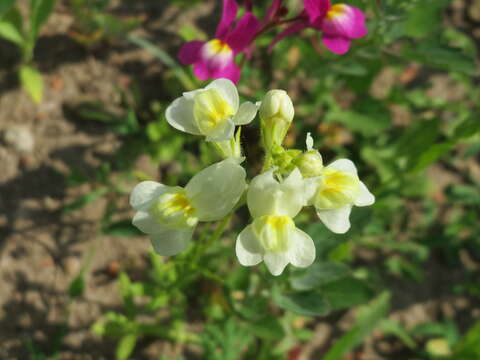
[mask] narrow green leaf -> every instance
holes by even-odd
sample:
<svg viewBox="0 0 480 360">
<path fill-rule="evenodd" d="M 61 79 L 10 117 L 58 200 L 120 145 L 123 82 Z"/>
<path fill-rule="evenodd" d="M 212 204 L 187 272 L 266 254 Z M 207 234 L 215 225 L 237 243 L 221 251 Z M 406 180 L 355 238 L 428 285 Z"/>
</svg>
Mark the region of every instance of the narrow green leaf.
<svg viewBox="0 0 480 360">
<path fill-rule="evenodd" d="M 391 335 L 395 336 L 401 340 L 406 346 L 412 349 L 416 348 L 416 344 L 415 341 L 409 333 L 405 329 L 401 324 L 395 321 L 388 319 L 384 319 L 380 324 L 382 331 L 387 335 Z"/>
<path fill-rule="evenodd" d="M 116 359 L 119 360 L 127 360 L 133 351 L 135 347 L 138 337 L 136 334 L 129 334 L 124 336 L 123 336 L 117 346 L 116 353 Z"/>
<path fill-rule="evenodd" d="M 22 16 L 16 7 L 12 7 L 0 20 L 0 36 L 16 44 L 20 47 L 22 47 L 25 40 L 23 35 L 22 20 Z"/>
<path fill-rule="evenodd" d="M 395 150 L 397 154 L 397 158 L 406 158 L 407 162 L 406 168 L 410 171 L 414 168 L 418 161 L 419 154 L 422 154 L 431 148 L 437 138 L 439 130 L 440 123 L 438 119 L 433 119 L 433 120 L 417 122 L 414 126 L 411 127 L 404 133 L 395 146 Z"/>
<path fill-rule="evenodd" d="M 149 41 L 143 38 L 131 35 L 127 35 L 127 39 L 138 46 L 150 51 L 153 54 L 165 65 L 172 69 L 178 79 L 187 90 L 193 90 L 195 87 L 195 85 L 190 77 L 174 59 L 169 56 L 166 52 L 159 48 Z"/>
<path fill-rule="evenodd" d="M 19 73 L 20 80 L 23 87 L 37 104 L 41 102 L 43 95 L 43 80 L 41 74 L 35 69 L 29 66 L 21 66 Z"/>
<path fill-rule="evenodd" d="M 429 149 L 422 153 L 420 155 L 417 159 L 415 164 L 410 172 L 416 172 L 424 169 L 435 162 L 439 159 L 444 155 L 453 149 L 455 145 L 453 142 L 445 142 L 443 143 L 433 144 Z"/>
<path fill-rule="evenodd" d="M 418 5 L 411 9 L 404 24 L 406 36 L 407 35 L 418 38 L 424 38 L 439 28 L 442 24 L 442 20 L 441 12 L 443 9 L 449 2 L 444 0 L 424 0 L 416 4 Z"/>
<path fill-rule="evenodd" d="M 54 8 L 55 0 L 30 0 L 30 38 L 33 42 L 37 38 L 40 28 L 46 21 L 50 15 Z"/>
<path fill-rule="evenodd" d="M 71 203 L 67 205 L 63 208 L 63 212 L 66 214 L 76 210 L 85 206 L 95 200 L 99 197 L 105 194 L 108 191 L 105 189 L 100 189 L 84 195 L 79 196 L 76 200 Z"/>
<path fill-rule="evenodd" d="M 257 321 L 249 323 L 249 328 L 254 335 L 264 339 L 271 340 L 278 340 L 284 337 L 285 333 L 277 317 L 270 315 L 268 315 Z"/>
<path fill-rule="evenodd" d="M 467 333 L 465 336 L 454 349 L 454 355 L 448 360 L 460 360 L 475 359 L 475 360 L 480 358 L 480 322 L 477 322 Z"/>
<path fill-rule="evenodd" d="M 333 262 L 321 262 L 312 264 L 302 275 L 292 276 L 290 280 L 292 287 L 297 290 L 310 290 L 338 279 L 347 275 L 350 269 L 344 264 Z"/>
<path fill-rule="evenodd" d="M 474 113 L 471 117 L 459 124 L 455 129 L 453 136 L 455 140 L 459 140 L 471 137 L 480 134 L 480 117 L 478 113 Z"/>
<path fill-rule="evenodd" d="M 367 136 L 377 135 L 379 131 L 384 130 L 389 127 L 391 122 L 388 114 L 386 115 L 383 113 L 378 113 L 374 115 L 362 113 L 357 111 L 336 111 L 328 114 L 328 121 L 339 122 L 347 126 L 350 130 L 358 132 Z"/>
<path fill-rule="evenodd" d="M 70 284 L 68 289 L 68 293 L 71 298 L 76 298 L 82 295 L 84 291 L 85 288 L 84 273 L 85 272 L 81 271 L 80 272 L 74 279 Z"/>
<path fill-rule="evenodd" d="M 142 235 L 142 232 L 138 230 L 135 226 L 132 225 L 130 217 L 129 219 L 125 219 L 111 223 L 106 226 L 102 229 L 102 233 L 106 235 L 115 236 L 126 237 L 130 237 Z"/>
<path fill-rule="evenodd" d="M 356 322 L 353 327 L 336 342 L 323 359 L 324 360 L 337 360 L 342 358 L 342 356 L 359 344 L 360 344 L 362 340 L 372 332 L 378 324 L 387 314 L 389 307 L 390 294 L 386 292 L 377 297 L 371 304 L 362 307 L 359 311 Z"/>
<path fill-rule="evenodd" d="M 274 293 L 273 300 L 278 306 L 286 310 L 292 311 L 301 315 L 309 316 L 326 315 L 331 309 L 329 304 L 319 291 L 303 291 L 287 294 Z"/>
<path fill-rule="evenodd" d="M 406 45 L 403 50 L 403 56 L 409 60 L 416 61 L 432 67 L 450 71 L 456 71 L 470 75 L 475 73 L 476 69 L 475 58 L 465 54 L 462 50 L 441 44 L 434 38 L 429 38 L 417 44 Z"/>
<path fill-rule="evenodd" d="M 0 19 L 11 9 L 15 2 L 15 0 L 1 0 L 0 3 Z"/>
<path fill-rule="evenodd" d="M 332 310 L 341 309 L 363 304 L 371 300 L 374 294 L 372 290 L 364 281 L 351 277 L 347 277 L 329 283 L 322 287 L 322 293 L 324 297 L 328 302 Z"/>
</svg>

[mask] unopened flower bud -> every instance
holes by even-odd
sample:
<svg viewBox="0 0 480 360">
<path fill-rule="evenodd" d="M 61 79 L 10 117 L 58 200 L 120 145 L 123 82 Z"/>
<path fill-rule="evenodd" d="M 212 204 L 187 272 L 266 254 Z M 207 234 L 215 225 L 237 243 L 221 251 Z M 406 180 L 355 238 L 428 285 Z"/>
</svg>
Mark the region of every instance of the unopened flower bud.
<svg viewBox="0 0 480 360">
<path fill-rule="evenodd" d="M 265 96 L 259 108 L 259 113 L 261 121 L 263 141 L 267 150 L 270 150 L 274 144 L 281 145 L 289 128 L 294 116 L 294 108 L 291 100 L 287 93 L 283 90 L 270 90 Z"/>
<path fill-rule="evenodd" d="M 299 169 L 303 177 L 306 178 L 320 176 L 323 169 L 323 161 L 321 156 L 318 151 L 314 150 L 309 150 L 302 154 L 297 157 L 294 161 L 295 164 Z"/>
</svg>

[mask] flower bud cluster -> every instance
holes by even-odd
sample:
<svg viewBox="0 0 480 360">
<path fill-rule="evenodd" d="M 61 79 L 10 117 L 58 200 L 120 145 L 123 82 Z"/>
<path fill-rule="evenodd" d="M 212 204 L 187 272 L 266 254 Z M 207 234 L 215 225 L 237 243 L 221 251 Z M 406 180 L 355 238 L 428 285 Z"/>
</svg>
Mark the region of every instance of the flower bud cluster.
<svg viewBox="0 0 480 360">
<path fill-rule="evenodd" d="M 294 107 L 288 94 L 282 90 L 270 90 L 260 103 L 246 102 L 240 105 L 237 89 L 229 79 L 217 79 L 205 88 L 185 93 L 166 109 L 167 122 L 179 130 L 203 137 L 217 150 L 224 160 L 205 168 L 192 178 L 185 187 L 172 187 L 151 181 L 142 182 L 133 189 L 130 202 L 137 212 L 132 223 L 142 231 L 150 235 L 155 250 L 161 255 L 174 255 L 186 249 L 198 222 L 220 220 L 232 212 L 244 197 L 253 221 L 238 234 L 235 250 L 240 263 L 245 266 L 252 266 L 264 261 L 272 275 L 280 275 L 289 263 L 297 267 L 308 267 L 315 260 L 315 245 L 310 236 L 296 227 L 294 219 L 304 207 L 313 206 L 320 220 L 327 228 L 336 233 L 345 233 L 350 227 L 349 216 L 353 206 L 365 206 L 373 204 L 374 197 L 359 179 L 354 163 L 347 159 L 337 160 L 325 166 L 319 152 L 313 148 L 313 139 L 308 133 L 306 141 L 307 150 L 285 149 L 282 145 L 294 117 Z M 241 165 L 243 161 L 240 138 L 241 125 L 249 124 L 259 112 L 263 148 L 265 152 L 265 160 L 262 173 L 254 177 L 247 188 L 246 172 Z"/>
</svg>

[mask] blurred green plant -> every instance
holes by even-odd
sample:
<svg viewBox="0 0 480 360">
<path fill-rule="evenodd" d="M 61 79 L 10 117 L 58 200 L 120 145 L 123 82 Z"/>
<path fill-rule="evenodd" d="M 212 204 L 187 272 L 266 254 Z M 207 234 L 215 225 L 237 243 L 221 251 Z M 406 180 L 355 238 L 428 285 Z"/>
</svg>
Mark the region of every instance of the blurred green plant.
<svg viewBox="0 0 480 360">
<path fill-rule="evenodd" d="M 129 32 L 140 25 L 143 20 L 139 17 L 129 17 L 124 19 L 106 12 L 111 4 L 111 0 L 69 0 L 69 6 L 74 16 L 74 22 L 70 34 L 74 39 L 87 46 L 93 46 L 105 41 L 111 40 L 117 38 L 123 38 Z"/>
<path fill-rule="evenodd" d="M 21 53 L 21 64 L 18 71 L 20 83 L 36 103 L 40 103 L 43 96 L 43 80 L 41 75 L 32 63 L 34 55 L 35 44 L 40 33 L 41 28 L 48 19 L 55 5 L 55 0 L 30 0 L 28 3 L 28 16 L 23 16 L 18 5 L 14 0 L 2 0 L 0 4 L 0 37 L 1 37 L 17 45 Z"/>
</svg>

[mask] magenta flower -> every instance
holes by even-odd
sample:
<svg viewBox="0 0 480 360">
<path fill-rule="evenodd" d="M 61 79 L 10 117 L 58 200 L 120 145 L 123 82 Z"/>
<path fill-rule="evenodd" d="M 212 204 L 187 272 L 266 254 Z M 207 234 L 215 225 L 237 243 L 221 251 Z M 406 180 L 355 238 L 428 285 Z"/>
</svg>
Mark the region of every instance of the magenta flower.
<svg viewBox="0 0 480 360">
<path fill-rule="evenodd" d="M 238 6 L 235 0 L 224 0 L 222 17 L 220 22 L 216 29 L 215 38 L 206 42 L 196 40 L 187 43 L 182 46 L 178 55 L 181 63 L 185 65 L 193 65 L 193 73 L 201 80 L 222 78 L 226 78 L 236 83 L 240 77 L 240 69 L 236 64 L 234 60 L 235 56 L 245 51 L 255 37 L 261 25 L 256 18 L 251 12 L 247 12 L 232 26 L 237 14 Z"/>
<path fill-rule="evenodd" d="M 304 10 L 296 22 L 291 25 L 276 37 L 270 47 L 271 48 L 279 41 L 285 37 L 309 27 L 322 31 L 322 42 L 329 50 L 337 54 L 344 54 L 349 50 L 352 39 L 360 38 L 364 36 L 368 33 L 365 23 L 365 16 L 361 10 L 353 6 L 342 4 L 331 5 L 330 0 L 304 0 Z"/>
<path fill-rule="evenodd" d="M 352 39 L 360 38 L 366 35 L 368 31 L 365 25 L 365 16 L 361 10 L 350 5 L 342 4 L 331 5 L 329 0 L 304 0 L 304 6 L 311 26 L 322 31 L 322 42 L 328 49 L 337 54 L 344 54 L 349 50 Z"/>
</svg>

